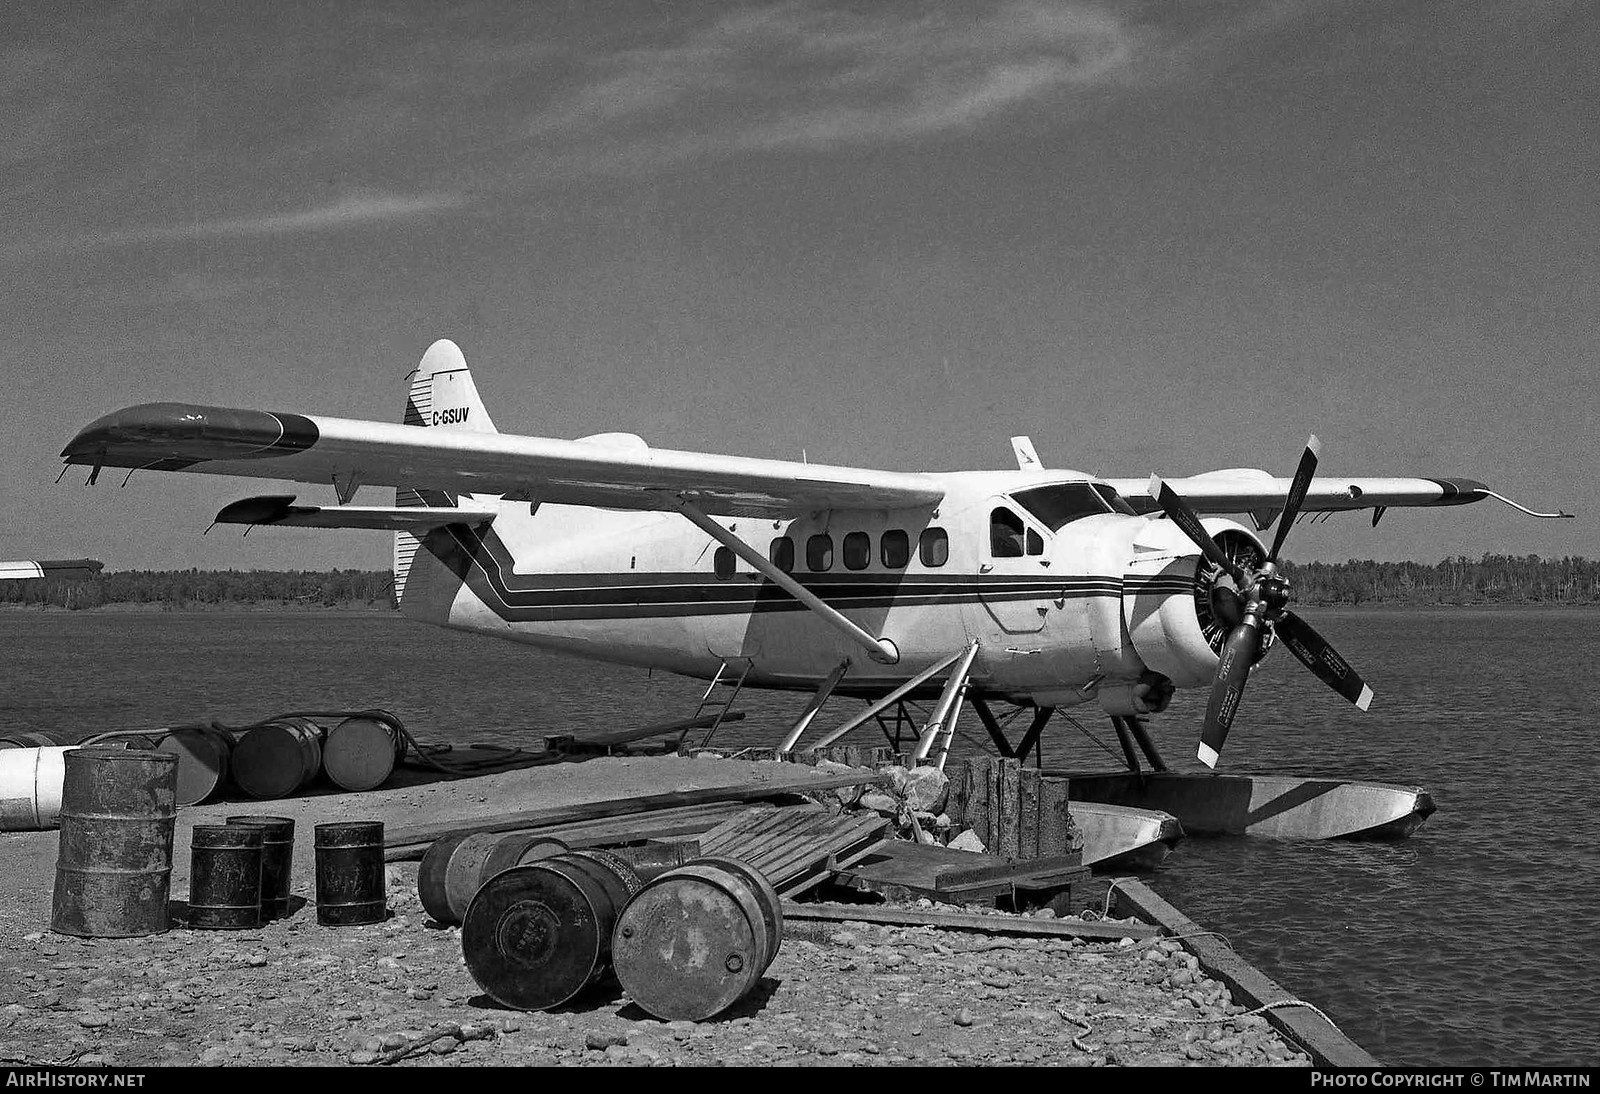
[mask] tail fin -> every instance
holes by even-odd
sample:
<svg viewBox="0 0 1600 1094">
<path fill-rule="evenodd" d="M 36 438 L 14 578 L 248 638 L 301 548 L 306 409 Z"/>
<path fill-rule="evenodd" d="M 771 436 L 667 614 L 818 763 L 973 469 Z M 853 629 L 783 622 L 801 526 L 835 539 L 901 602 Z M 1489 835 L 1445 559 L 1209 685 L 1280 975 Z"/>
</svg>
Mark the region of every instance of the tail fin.
<svg viewBox="0 0 1600 1094">
<path fill-rule="evenodd" d="M 403 424 L 493 433 L 497 431 L 479 395 L 459 346 L 447 339 L 439 339 L 428 348 L 413 376 L 403 418 Z"/>
<path fill-rule="evenodd" d="M 402 421 L 408 425 L 492 433 L 498 432 L 478 392 L 460 347 L 448 339 L 439 339 L 428 348 L 412 376 Z M 405 610 L 408 579 L 421 542 L 409 533 L 396 532 L 394 545 L 395 596 Z M 426 497 L 409 487 L 396 487 L 395 505 L 408 507 L 455 504 L 452 497 Z"/>
</svg>

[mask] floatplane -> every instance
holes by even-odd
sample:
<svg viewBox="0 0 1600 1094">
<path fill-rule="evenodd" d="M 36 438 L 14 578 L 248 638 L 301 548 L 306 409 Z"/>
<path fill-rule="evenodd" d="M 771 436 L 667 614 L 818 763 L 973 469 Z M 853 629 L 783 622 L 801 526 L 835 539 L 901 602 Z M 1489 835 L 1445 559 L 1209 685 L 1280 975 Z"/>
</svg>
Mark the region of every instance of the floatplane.
<svg viewBox="0 0 1600 1094">
<path fill-rule="evenodd" d="M 105 467 L 240 476 L 333 486 L 334 505 L 303 504 L 294 496 L 249 497 L 220 510 L 216 523 L 393 531 L 395 587 L 401 611 L 418 620 L 612 662 L 672 671 L 732 688 L 794 689 L 812 696 L 778 747 L 796 751 L 830 694 L 870 699 L 866 710 L 803 747 L 821 748 L 893 710 L 897 742 L 903 723 L 916 732 L 912 760 L 942 765 L 964 703 L 976 711 L 1002 755 L 1026 757 L 1055 711 L 1083 707 L 1111 718 L 1133 776 L 1080 786 L 1114 805 L 1167 802 L 1202 832 L 1211 822 L 1281 835 L 1405 834 L 1433 809 L 1423 790 L 1370 784 L 1278 785 L 1269 780 L 1170 773 L 1143 724 L 1183 688 L 1210 688 L 1197 757 L 1215 768 L 1253 668 L 1279 643 L 1339 696 L 1365 711 L 1374 697 L 1368 682 L 1290 605 L 1291 591 L 1278 562 L 1288 531 L 1302 515 L 1370 509 L 1374 525 L 1389 508 L 1453 506 L 1494 498 L 1532 516 L 1545 517 L 1467 478 L 1315 478 L 1320 444 L 1312 436 L 1291 479 L 1248 468 L 1177 477 L 1107 478 L 1044 467 L 1028 438 L 1013 438 L 1016 470 L 901 472 L 661 449 L 628 432 L 559 440 L 498 432 L 457 345 L 440 339 L 412 373 L 400 423 L 173 403 L 141 404 L 112 412 L 84 427 L 62 451 L 66 464 L 88 466 L 91 485 Z M 394 487 L 392 506 L 355 505 L 361 487 Z M 922 725 L 906 721 L 905 700 L 937 698 Z M 1010 721 L 1027 715 L 1020 740 L 1008 740 Z"/>
</svg>

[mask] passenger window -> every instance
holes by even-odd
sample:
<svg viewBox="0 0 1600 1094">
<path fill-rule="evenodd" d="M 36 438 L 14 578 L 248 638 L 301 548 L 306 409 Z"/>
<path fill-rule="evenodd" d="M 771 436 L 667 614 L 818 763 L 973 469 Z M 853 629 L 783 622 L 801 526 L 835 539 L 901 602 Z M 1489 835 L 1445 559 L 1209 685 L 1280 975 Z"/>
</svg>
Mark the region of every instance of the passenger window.
<svg viewBox="0 0 1600 1094">
<path fill-rule="evenodd" d="M 717 577 L 723 579 L 730 578 L 734 575 L 736 566 L 734 553 L 726 545 L 717 549 L 714 555 L 714 571 Z"/>
<path fill-rule="evenodd" d="M 871 560 L 871 538 L 866 532 L 851 532 L 844 537 L 842 548 L 842 560 L 847 569 L 860 570 L 867 567 Z"/>
<path fill-rule="evenodd" d="M 769 549 L 769 555 L 770 559 L 776 567 L 785 573 L 792 573 L 795 562 L 795 547 L 794 542 L 789 536 L 782 536 L 773 540 Z"/>
<path fill-rule="evenodd" d="M 824 534 L 818 534 L 810 537 L 807 542 L 807 553 L 806 557 L 808 569 L 819 572 L 830 570 L 833 564 L 833 542 L 830 535 Z"/>
<path fill-rule="evenodd" d="M 909 537 L 904 530 L 891 530 L 884 533 L 881 539 L 880 555 L 883 566 L 892 569 L 904 568 L 909 560 Z"/>
<path fill-rule="evenodd" d="M 948 536 L 944 529 L 935 527 L 923 529 L 919 538 L 919 559 L 924 566 L 937 567 L 945 565 L 949 559 Z"/>
<path fill-rule="evenodd" d="M 1043 555 L 1044 547 L 1042 536 L 1035 530 L 1030 528 L 1026 533 L 1026 549 L 1028 557 Z"/>
<path fill-rule="evenodd" d="M 993 510 L 991 514 L 990 532 L 992 557 L 999 558 L 1022 557 L 1024 553 L 1024 524 L 1020 517 L 1008 508 L 1000 507 Z"/>
</svg>

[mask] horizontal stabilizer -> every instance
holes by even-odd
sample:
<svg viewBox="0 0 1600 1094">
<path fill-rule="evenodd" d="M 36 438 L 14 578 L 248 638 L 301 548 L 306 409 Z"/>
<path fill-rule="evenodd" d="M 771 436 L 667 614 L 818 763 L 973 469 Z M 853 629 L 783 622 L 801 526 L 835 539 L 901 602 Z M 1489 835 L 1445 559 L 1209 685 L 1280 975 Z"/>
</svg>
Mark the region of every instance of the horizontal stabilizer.
<svg viewBox="0 0 1600 1094">
<path fill-rule="evenodd" d="M 215 523 L 330 528 L 351 528 L 416 532 L 451 524 L 476 524 L 491 521 L 498 515 L 498 509 L 489 507 L 396 507 L 344 505 L 336 506 L 294 505 L 295 496 L 262 496 L 244 499 L 224 507 L 215 517 Z"/>
</svg>

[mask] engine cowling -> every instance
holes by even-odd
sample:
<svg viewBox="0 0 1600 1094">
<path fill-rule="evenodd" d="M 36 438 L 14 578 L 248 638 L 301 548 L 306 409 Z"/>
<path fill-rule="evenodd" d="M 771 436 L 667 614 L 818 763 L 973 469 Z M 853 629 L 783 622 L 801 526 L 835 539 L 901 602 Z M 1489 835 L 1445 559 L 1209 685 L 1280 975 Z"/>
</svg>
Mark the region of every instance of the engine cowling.
<svg viewBox="0 0 1600 1094">
<path fill-rule="evenodd" d="M 1167 678 L 1177 688 L 1210 686 L 1215 676 L 1223 643 L 1244 605 L 1230 577 L 1201 554 L 1181 530 L 1168 519 L 1150 522 L 1132 541 L 1133 553 L 1125 569 L 1122 602 L 1123 620 L 1135 651 L 1148 668 Z M 1249 568 L 1265 559 L 1267 551 L 1255 534 L 1236 522 L 1212 517 L 1201 523 L 1232 558 Z M 1260 650 L 1263 656 L 1271 644 L 1270 631 Z"/>
</svg>

